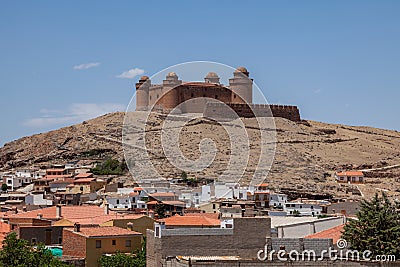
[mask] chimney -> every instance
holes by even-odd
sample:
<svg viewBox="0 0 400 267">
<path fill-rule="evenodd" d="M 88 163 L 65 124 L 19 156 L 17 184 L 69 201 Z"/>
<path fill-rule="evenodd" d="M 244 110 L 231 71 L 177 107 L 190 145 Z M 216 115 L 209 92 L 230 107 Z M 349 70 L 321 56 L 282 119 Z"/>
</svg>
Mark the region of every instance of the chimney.
<svg viewBox="0 0 400 267">
<path fill-rule="evenodd" d="M 74 226 L 74 232 L 80 232 L 80 227 L 82 226 L 78 223 L 75 223 Z"/>
<path fill-rule="evenodd" d="M 43 217 L 44 216 L 40 213 L 38 213 L 37 216 L 38 219 L 42 219 Z"/>
<path fill-rule="evenodd" d="M 62 206 L 58 204 L 57 206 L 56 204 L 56 218 L 58 219 L 62 217 L 61 206 L 62 208 Z"/>
<path fill-rule="evenodd" d="M 107 203 L 105 203 L 104 210 L 105 214 L 108 215 L 109 213 L 109 204 Z"/>
<path fill-rule="evenodd" d="M 133 231 L 133 223 L 132 222 L 128 222 L 127 225 L 127 229 Z"/>
</svg>

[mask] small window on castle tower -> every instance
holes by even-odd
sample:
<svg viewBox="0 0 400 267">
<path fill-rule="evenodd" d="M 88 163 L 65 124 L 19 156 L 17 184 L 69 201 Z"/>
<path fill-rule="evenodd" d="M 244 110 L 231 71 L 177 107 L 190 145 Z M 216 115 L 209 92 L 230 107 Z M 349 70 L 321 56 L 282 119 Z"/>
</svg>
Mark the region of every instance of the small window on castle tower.
<svg viewBox="0 0 400 267">
<path fill-rule="evenodd" d="M 195 94 L 191 93 L 191 97 L 194 97 L 194 95 Z"/>
<path fill-rule="evenodd" d="M 152 99 L 151 95 L 150 97 L 150 101 Z"/>
<path fill-rule="evenodd" d="M 215 95 L 215 99 L 218 99 L 218 95 Z"/>
<path fill-rule="evenodd" d="M 159 96 L 157 93 L 157 98 L 158 100 Z"/>
<path fill-rule="evenodd" d="M 236 98 L 236 95 L 234 95 L 234 98 Z"/>
</svg>

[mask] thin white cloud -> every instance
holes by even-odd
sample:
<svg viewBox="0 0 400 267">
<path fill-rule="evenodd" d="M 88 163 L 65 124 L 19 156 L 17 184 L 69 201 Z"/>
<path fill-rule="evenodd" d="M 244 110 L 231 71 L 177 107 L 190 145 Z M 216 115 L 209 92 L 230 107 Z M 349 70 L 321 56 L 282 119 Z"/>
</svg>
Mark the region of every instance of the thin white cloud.
<svg viewBox="0 0 400 267">
<path fill-rule="evenodd" d="M 73 66 L 73 69 L 78 70 L 83 70 L 95 67 L 97 67 L 102 63 L 98 62 L 93 62 L 91 63 L 86 63 L 78 65 Z"/>
<path fill-rule="evenodd" d="M 143 69 L 135 68 L 133 69 L 131 69 L 122 73 L 121 74 L 116 76 L 118 78 L 123 78 L 132 79 L 137 76 L 140 75 L 141 75 L 145 72 L 144 71 Z"/>
<path fill-rule="evenodd" d="M 64 111 L 60 110 L 54 110 L 42 109 L 39 111 L 43 114 L 41 117 L 33 118 L 27 120 L 22 123 L 26 126 L 36 128 L 41 127 L 58 126 L 74 124 L 103 115 L 109 113 L 119 111 L 123 111 L 127 108 L 124 105 L 115 103 L 96 104 L 94 103 L 76 103 L 69 106 L 67 110 Z"/>
<path fill-rule="evenodd" d="M 313 93 L 318 94 L 322 92 L 323 91 L 319 88 L 313 91 L 315 92 Z"/>
</svg>

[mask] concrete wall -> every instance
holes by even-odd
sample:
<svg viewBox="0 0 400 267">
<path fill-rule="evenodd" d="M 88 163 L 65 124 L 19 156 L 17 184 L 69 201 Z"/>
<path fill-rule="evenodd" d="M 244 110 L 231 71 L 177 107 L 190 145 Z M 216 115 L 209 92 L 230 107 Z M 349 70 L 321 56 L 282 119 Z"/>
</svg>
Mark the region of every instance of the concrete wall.
<svg viewBox="0 0 400 267">
<path fill-rule="evenodd" d="M 278 235 L 277 237 L 282 238 L 297 238 L 302 237 L 334 227 L 345 223 L 345 217 L 331 217 L 329 218 L 319 219 L 315 221 L 309 222 L 305 222 L 299 223 L 280 226 L 276 227 Z"/>
<path fill-rule="evenodd" d="M 263 267 L 267 266 L 280 267 L 305 267 L 303 266 L 312 267 L 392 267 L 399 266 L 400 262 L 363 262 L 341 261 L 309 261 L 287 262 L 277 261 L 277 260 L 270 262 L 264 262 L 252 260 L 241 260 L 233 261 L 223 260 L 213 261 L 211 260 L 207 262 L 201 261 L 200 262 L 192 261 L 191 262 L 184 260 L 171 259 L 166 266 L 173 267 L 239 267 Z"/>
<path fill-rule="evenodd" d="M 244 258 L 254 258 L 259 250 L 265 246 L 267 237 L 270 237 L 270 218 L 235 218 L 233 229 L 192 228 L 178 229 L 166 229 L 161 231 L 161 238 L 154 238 L 154 231 L 147 230 L 147 247 L 148 251 L 147 266 L 162 266 L 160 263 L 169 257 L 174 257 L 178 255 L 197 255 L 201 256 L 216 255 L 237 255 Z"/>
<path fill-rule="evenodd" d="M 42 243 L 47 245 L 56 244 L 60 244 L 62 243 L 62 239 L 63 227 L 59 226 L 22 226 L 17 228 L 17 233 L 19 238 L 27 240 L 28 242 L 32 242 L 33 239 L 35 239 L 37 244 Z"/>
</svg>

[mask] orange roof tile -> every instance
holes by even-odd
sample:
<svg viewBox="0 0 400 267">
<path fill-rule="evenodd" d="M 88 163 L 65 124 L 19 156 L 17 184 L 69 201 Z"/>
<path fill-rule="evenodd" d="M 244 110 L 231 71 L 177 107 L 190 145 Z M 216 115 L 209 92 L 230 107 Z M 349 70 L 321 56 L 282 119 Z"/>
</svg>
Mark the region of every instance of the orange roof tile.
<svg viewBox="0 0 400 267">
<path fill-rule="evenodd" d="M 184 216 L 176 215 L 171 217 L 160 220 L 164 222 L 165 222 L 166 225 L 173 226 L 220 226 L 220 220 L 206 217 L 207 216 L 196 216 L 186 215 Z"/>
<path fill-rule="evenodd" d="M 337 226 L 336 226 L 332 228 L 306 236 L 305 238 L 331 238 L 333 239 L 333 243 L 336 244 L 336 243 L 341 237 L 344 226 L 344 224 L 341 225 Z"/>
<path fill-rule="evenodd" d="M 141 233 L 122 228 L 113 226 L 105 226 L 103 227 L 81 227 L 79 232 L 74 232 L 74 230 L 72 229 L 67 229 L 65 230 L 69 231 L 88 237 L 104 237 L 125 236 L 133 236 L 142 235 Z"/>
<path fill-rule="evenodd" d="M 187 210 L 185 210 L 185 214 L 187 214 L 184 216 L 201 216 L 216 220 L 220 219 L 219 218 L 219 213 L 186 213 Z"/>
<path fill-rule="evenodd" d="M 93 173 L 80 173 L 76 175 L 75 178 L 88 178 L 93 176 Z"/>
<path fill-rule="evenodd" d="M 61 206 L 61 216 L 66 219 L 80 218 L 80 219 L 96 217 L 97 216 L 105 215 L 103 208 L 96 206 Z M 43 219 L 55 220 L 59 218 L 56 217 L 56 206 L 52 206 L 47 208 L 39 209 L 21 213 L 9 215 L 10 218 L 37 218 L 38 214 L 42 214 Z M 116 213 L 110 210 L 110 214 L 114 214 Z"/>
<path fill-rule="evenodd" d="M 102 214 L 104 215 L 92 216 L 94 217 L 78 218 L 69 218 L 62 222 L 60 221 L 56 222 L 55 225 L 65 226 L 68 225 L 73 225 L 74 223 L 78 223 L 82 225 L 100 225 L 106 222 L 111 221 L 115 219 L 136 219 L 144 217 L 146 215 L 140 214 L 107 214 Z"/>
<path fill-rule="evenodd" d="M 349 171 L 345 172 L 337 172 L 336 175 L 341 176 L 362 176 L 364 175 L 363 172 L 359 171 Z"/>
<path fill-rule="evenodd" d="M 96 180 L 96 178 L 80 178 L 82 179 L 78 179 L 73 182 L 75 183 L 89 183 Z"/>
<path fill-rule="evenodd" d="M 260 184 L 256 185 L 259 187 L 268 187 L 268 183 L 262 183 Z"/>
</svg>

